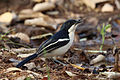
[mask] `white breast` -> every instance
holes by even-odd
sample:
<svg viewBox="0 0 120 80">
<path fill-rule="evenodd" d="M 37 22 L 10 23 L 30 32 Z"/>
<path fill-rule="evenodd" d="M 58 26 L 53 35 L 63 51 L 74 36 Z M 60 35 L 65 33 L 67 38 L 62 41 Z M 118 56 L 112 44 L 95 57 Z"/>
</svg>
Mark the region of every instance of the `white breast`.
<svg viewBox="0 0 120 80">
<path fill-rule="evenodd" d="M 64 55 L 62 54 L 66 53 L 71 46 L 73 42 L 74 38 L 74 32 L 71 32 L 69 35 L 70 40 L 68 44 L 62 47 L 55 50 L 50 53 L 45 53 L 47 54 L 43 56 L 45 57 L 50 57 Z"/>
</svg>

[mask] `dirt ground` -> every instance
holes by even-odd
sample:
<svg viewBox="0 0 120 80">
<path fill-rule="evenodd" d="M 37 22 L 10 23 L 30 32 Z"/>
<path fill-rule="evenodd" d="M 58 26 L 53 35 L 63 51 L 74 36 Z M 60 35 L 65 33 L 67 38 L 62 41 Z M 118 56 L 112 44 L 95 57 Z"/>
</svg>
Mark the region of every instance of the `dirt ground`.
<svg viewBox="0 0 120 80">
<path fill-rule="evenodd" d="M 120 10 L 116 8 L 114 1 L 110 1 L 99 3 L 96 4 L 96 8 L 92 9 L 84 4 L 81 0 L 60 0 L 62 1 L 56 0 L 0 0 L 0 56 L 0 80 L 115 80 L 119 80 L 120 74 L 119 72 L 120 70 L 119 58 L 120 59 L 119 53 L 120 31 Z M 75 39 L 73 44 L 69 50 L 62 56 L 55 58 L 59 61 L 63 63 L 61 63 L 57 62 L 57 61 L 50 58 L 44 59 L 46 58 L 36 58 L 27 63 L 23 66 L 19 68 L 14 67 L 21 61 L 29 55 L 35 53 L 41 43 L 46 40 L 50 37 L 55 33 L 60 30 L 61 25 L 66 21 L 70 19 L 79 19 L 81 18 L 83 19 L 83 23 L 77 27 L 75 34 Z M 51 1 L 55 2 L 55 7 L 52 9 L 47 10 L 43 11 L 33 11 L 34 9 L 33 8 L 36 4 L 48 2 Z M 114 7 L 114 11 L 108 12 L 102 12 L 101 9 L 105 3 L 110 3 Z M 9 21 L 1 22 L 5 19 L 3 17 L 1 21 L 1 18 L 2 14 L 9 12 L 10 16 L 6 19 Z M 33 24 L 30 24 L 24 23 L 28 21 L 26 20 L 31 20 L 38 19 L 42 20 Z M 12 13 L 14 13 L 16 17 L 15 18 L 9 19 Z M 102 49 L 99 48 L 102 46 Z"/>
</svg>

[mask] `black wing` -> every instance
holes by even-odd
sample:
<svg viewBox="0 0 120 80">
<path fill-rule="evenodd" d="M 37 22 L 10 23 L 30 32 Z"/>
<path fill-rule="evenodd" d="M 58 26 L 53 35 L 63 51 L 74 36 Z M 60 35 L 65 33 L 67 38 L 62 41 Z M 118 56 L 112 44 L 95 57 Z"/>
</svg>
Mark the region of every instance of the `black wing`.
<svg viewBox="0 0 120 80">
<path fill-rule="evenodd" d="M 68 42 L 69 44 L 70 39 L 69 41 L 69 36 L 67 32 L 63 31 L 60 31 L 58 32 L 51 37 L 51 38 L 42 43 L 36 53 L 40 55 L 38 56 L 43 55 L 44 51 L 46 53 L 53 51 L 53 50 L 63 46 L 67 44 Z"/>
<path fill-rule="evenodd" d="M 35 58 L 41 55 L 43 55 L 44 51 L 47 52 L 49 52 L 55 49 L 65 45 L 68 43 L 69 43 L 69 38 L 68 33 L 63 31 L 61 31 L 57 32 L 55 35 L 54 33 L 54 37 L 53 35 L 50 39 L 46 40 L 43 44 L 41 44 L 37 52 L 34 54 L 26 58 L 17 65 L 16 67 L 18 67 L 18 68 L 22 66 L 26 63 Z"/>
</svg>

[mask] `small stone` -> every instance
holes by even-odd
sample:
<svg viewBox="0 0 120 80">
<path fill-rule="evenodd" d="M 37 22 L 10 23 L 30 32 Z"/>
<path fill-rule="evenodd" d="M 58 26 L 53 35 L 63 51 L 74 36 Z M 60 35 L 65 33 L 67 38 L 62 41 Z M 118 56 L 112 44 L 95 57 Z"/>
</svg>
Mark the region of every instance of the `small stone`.
<svg viewBox="0 0 120 80">
<path fill-rule="evenodd" d="M 96 2 L 95 4 L 93 0 L 82 0 L 87 6 L 93 9 L 95 9 L 96 5 L 95 7 Z"/>
<path fill-rule="evenodd" d="M 14 14 L 16 13 L 6 12 L 0 15 L 0 21 L 1 23 L 10 24 L 13 19 L 16 18 L 16 14 Z"/>
<path fill-rule="evenodd" d="M 8 35 L 8 37 L 16 37 L 20 38 L 22 42 L 30 43 L 30 39 L 28 35 L 24 33 L 19 32 L 19 33 L 14 34 L 16 35 Z"/>
<path fill-rule="evenodd" d="M 114 10 L 114 8 L 111 4 L 108 3 L 104 4 L 104 5 L 101 10 L 103 12 L 113 12 Z"/>
<path fill-rule="evenodd" d="M 23 12 L 22 10 L 18 16 L 19 19 L 21 20 L 34 18 L 43 17 L 48 17 L 48 16 L 40 12 L 33 12 L 28 10 L 24 10 Z"/>
<path fill-rule="evenodd" d="M 33 10 L 31 9 L 24 9 L 20 11 L 20 14 L 29 14 L 33 13 Z"/>
<path fill-rule="evenodd" d="M 26 25 L 30 25 L 43 26 L 50 29 L 55 30 L 57 28 L 53 25 L 56 25 L 54 20 L 52 18 L 48 17 L 38 17 L 40 18 L 29 19 L 25 20 L 24 24 Z"/>
<path fill-rule="evenodd" d="M 21 76 L 16 79 L 17 80 L 25 80 L 26 76 Z"/>
<path fill-rule="evenodd" d="M 93 9 L 97 8 L 96 7 L 96 4 L 99 3 L 108 1 L 110 0 L 82 0 L 83 2 L 84 3 L 89 7 Z"/>
<path fill-rule="evenodd" d="M 92 60 L 91 60 L 90 64 L 94 64 L 102 61 L 105 60 L 105 56 L 103 55 L 98 55 L 97 57 Z"/>
<path fill-rule="evenodd" d="M 36 4 L 33 8 L 33 11 L 43 11 L 50 10 L 54 8 L 55 8 L 55 4 L 53 3 L 47 2 L 43 2 L 45 3 L 40 3 Z"/>
<path fill-rule="evenodd" d="M 32 63 L 28 63 L 23 66 L 26 66 L 30 71 L 31 69 L 36 67 L 35 63 L 31 62 Z"/>
<path fill-rule="evenodd" d="M 117 9 L 120 9 L 120 1 L 116 0 L 115 1 L 115 2 Z"/>
<path fill-rule="evenodd" d="M 58 15 L 59 13 L 59 11 L 50 11 L 45 14 L 52 15 Z"/>
</svg>

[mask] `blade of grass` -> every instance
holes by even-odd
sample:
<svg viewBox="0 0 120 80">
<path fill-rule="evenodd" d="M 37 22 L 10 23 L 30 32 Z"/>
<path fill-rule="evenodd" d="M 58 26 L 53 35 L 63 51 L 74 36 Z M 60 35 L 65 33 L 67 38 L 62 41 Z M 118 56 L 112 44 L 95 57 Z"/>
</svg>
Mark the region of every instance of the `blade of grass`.
<svg viewBox="0 0 120 80">
<path fill-rule="evenodd" d="M 112 26 L 109 24 L 105 25 L 104 23 L 101 30 L 102 39 L 102 43 L 100 47 L 100 50 L 104 49 L 103 48 L 105 37 L 107 29 L 108 29 Z"/>
</svg>

